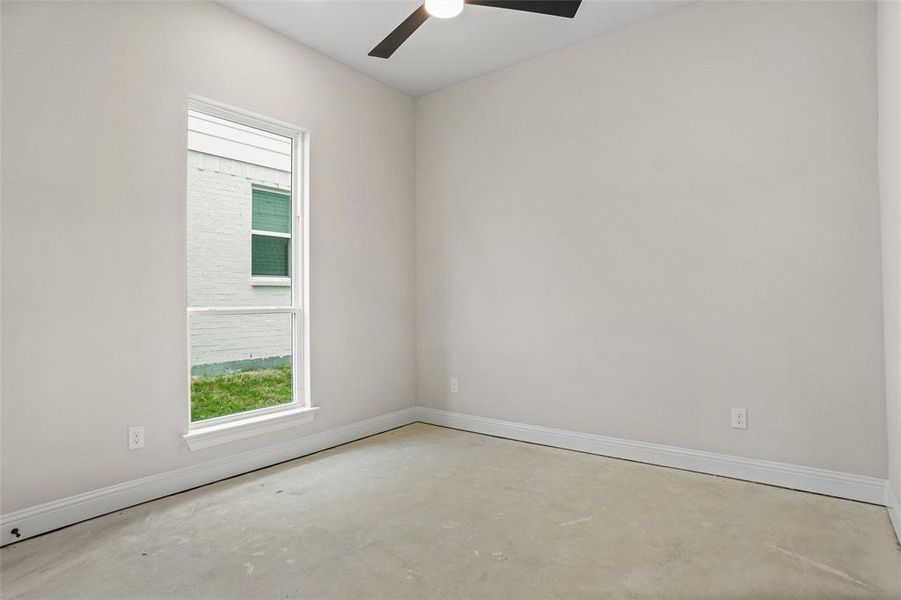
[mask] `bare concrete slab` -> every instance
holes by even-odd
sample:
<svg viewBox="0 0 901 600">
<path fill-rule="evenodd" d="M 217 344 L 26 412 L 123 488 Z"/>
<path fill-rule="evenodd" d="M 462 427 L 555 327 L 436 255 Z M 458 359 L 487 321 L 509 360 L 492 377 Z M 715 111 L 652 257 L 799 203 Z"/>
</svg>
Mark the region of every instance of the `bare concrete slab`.
<svg viewBox="0 0 901 600">
<path fill-rule="evenodd" d="M 416 424 L 326 452 L 89 521 L 0 550 L 2 598 L 546 598 L 839 599 L 864 598 L 901 599 L 901 555 L 882 507 Z"/>
</svg>

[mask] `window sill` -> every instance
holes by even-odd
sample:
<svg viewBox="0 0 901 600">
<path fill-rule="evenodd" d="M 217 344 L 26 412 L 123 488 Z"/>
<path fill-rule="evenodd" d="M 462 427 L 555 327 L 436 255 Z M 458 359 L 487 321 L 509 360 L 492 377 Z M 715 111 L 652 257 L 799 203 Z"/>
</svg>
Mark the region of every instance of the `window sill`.
<svg viewBox="0 0 901 600">
<path fill-rule="evenodd" d="M 257 287 L 291 287 L 291 277 L 251 277 L 251 285 Z"/>
<path fill-rule="evenodd" d="M 304 407 L 271 413 L 240 420 L 195 429 L 182 436 L 191 451 L 203 449 L 299 425 L 310 423 L 315 417 L 319 407 Z"/>
</svg>

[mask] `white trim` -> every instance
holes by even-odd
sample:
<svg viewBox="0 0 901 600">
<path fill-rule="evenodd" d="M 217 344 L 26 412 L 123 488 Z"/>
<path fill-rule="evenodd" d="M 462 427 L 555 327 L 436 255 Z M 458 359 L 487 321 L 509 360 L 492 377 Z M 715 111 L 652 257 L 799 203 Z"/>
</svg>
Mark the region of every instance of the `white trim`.
<svg viewBox="0 0 901 600">
<path fill-rule="evenodd" d="M 254 286 L 283 287 L 291 287 L 291 277 L 251 276 L 251 285 Z"/>
<path fill-rule="evenodd" d="M 218 426 L 227 424 L 231 424 L 233 429 L 241 424 L 264 423 L 259 417 L 285 413 L 285 417 L 299 417 L 306 411 L 314 411 L 318 408 L 300 407 L 292 403 L 284 403 L 271 406 L 199 420 L 190 422 L 187 435 L 206 430 L 211 431 L 219 431 Z M 315 414 L 307 420 L 300 424 L 311 421 Z M 284 428 L 278 427 L 272 430 Z"/>
<path fill-rule="evenodd" d="M 313 406 L 311 375 L 311 331 L 310 324 L 311 302 L 310 283 L 311 279 L 310 260 L 310 211 L 311 197 L 310 174 L 310 152 L 311 134 L 309 130 L 302 128 L 300 139 L 296 142 L 297 149 L 301 154 L 299 168 L 295 169 L 296 173 L 291 192 L 296 198 L 297 190 L 302 193 L 296 205 L 296 220 L 300 223 L 301 244 L 292 243 L 296 248 L 296 254 L 292 257 L 297 259 L 294 264 L 300 269 L 300 280 L 292 279 L 292 303 L 301 302 L 302 309 L 299 326 L 300 352 L 299 363 L 302 369 L 302 377 L 294 377 L 295 381 L 300 380 L 302 384 L 299 401 L 306 406 Z M 292 273 L 297 277 L 296 268 L 292 267 Z"/>
<path fill-rule="evenodd" d="M 892 485 L 892 481 L 886 481 L 885 502 L 888 512 L 890 521 L 893 527 L 897 541 L 901 545 L 901 502 L 895 494 Z"/>
<path fill-rule="evenodd" d="M 0 516 L 0 545 L 4 545 L 121 509 L 293 459 L 416 422 L 416 408 L 408 408 L 277 444 L 190 466 L 133 480 L 6 514 Z M 14 527 L 19 529 L 21 537 L 16 538 L 9 533 Z"/>
<path fill-rule="evenodd" d="M 883 505 L 886 501 L 886 480 L 874 477 L 833 471 L 811 467 L 734 456 L 585 433 L 544 427 L 446 411 L 420 407 L 418 420 L 425 423 L 449 427 L 467 431 L 623 459 L 744 480 Z"/>
<path fill-rule="evenodd" d="M 257 411 L 250 411 L 238 413 L 242 418 L 208 424 L 201 421 L 192 423 L 189 432 L 182 436 L 192 451 L 203 449 L 243 439 L 268 433 L 290 427 L 310 423 L 314 418 L 318 408 L 310 408 L 303 407 L 277 411 L 268 411 L 264 414 L 251 414 Z"/>
</svg>

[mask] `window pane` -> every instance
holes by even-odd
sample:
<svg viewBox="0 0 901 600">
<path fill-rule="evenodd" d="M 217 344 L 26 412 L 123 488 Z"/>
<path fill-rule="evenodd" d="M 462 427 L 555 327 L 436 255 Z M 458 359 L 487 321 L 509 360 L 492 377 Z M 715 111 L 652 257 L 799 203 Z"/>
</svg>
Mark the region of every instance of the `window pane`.
<svg viewBox="0 0 901 600">
<path fill-rule="evenodd" d="M 292 401 L 292 314 L 217 315 L 193 315 L 190 319 L 189 331 L 191 354 L 191 420 L 196 421 L 288 403 Z"/>
<path fill-rule="evenodd" d="M 287 194 L 253 188 L 253 204 L 252 229 L 256 230 L 291 233 L 291 196 Z"/>
<path fill-rule="evenodd" d="M 290 239 L 254 234 L 252 238 L 252 275 L 257 276 L 272 276 L 287 277 L 290 272 Z"/>
<path fill-rule="evenodd" d="M 291 233 L 292 139 L 286 137 L 191 110 L 188 115 L 187 188 L 187 264 L 188 307 L 291 306 L 292 286 L 261 285 L 253 276 L 290 277 L 290 241 L 258 241 L 250 234 L 255 227 L 284 234 Z M 254 248 L 258 244 L 261 255 L 255 256 Z"/>
</svg>

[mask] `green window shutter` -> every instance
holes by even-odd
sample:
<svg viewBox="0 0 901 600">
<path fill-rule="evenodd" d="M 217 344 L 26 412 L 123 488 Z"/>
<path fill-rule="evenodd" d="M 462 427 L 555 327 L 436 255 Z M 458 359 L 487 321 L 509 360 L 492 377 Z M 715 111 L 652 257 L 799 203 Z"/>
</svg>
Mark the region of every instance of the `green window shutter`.
<svg viewBox="0 0 901 600">
<path fill-rule="evenodd" d="M 271 276 L 286 277 L 290 276 L 290 239 L 286 238 L 252 234 L 252 276 Z"/>
<path fill-rule="evenodd" d="M 270 231 L 284 233 L 291 233 L 291 198 L 290 194 L 254 188 L 252 192 L 252 229 L 262 231 Z"/>
</svg>

